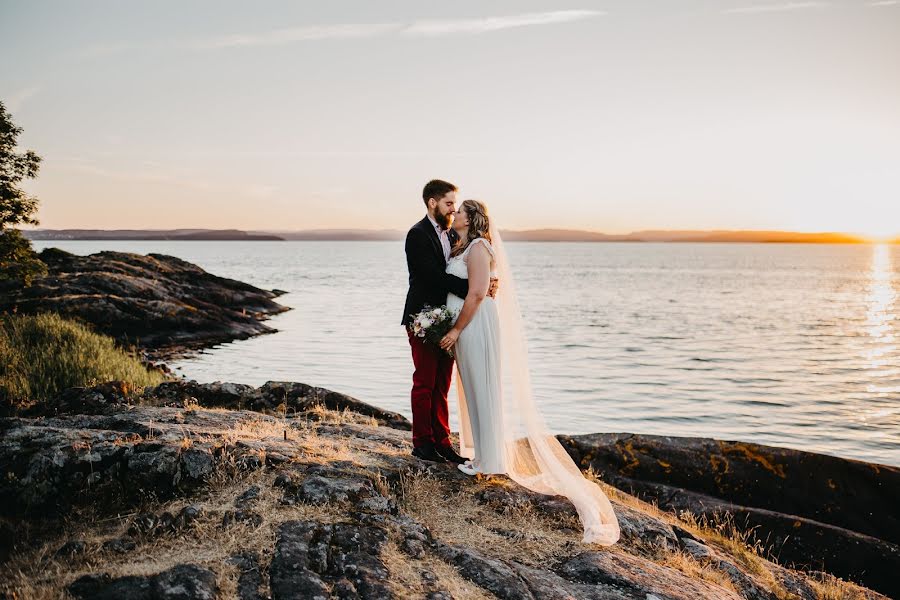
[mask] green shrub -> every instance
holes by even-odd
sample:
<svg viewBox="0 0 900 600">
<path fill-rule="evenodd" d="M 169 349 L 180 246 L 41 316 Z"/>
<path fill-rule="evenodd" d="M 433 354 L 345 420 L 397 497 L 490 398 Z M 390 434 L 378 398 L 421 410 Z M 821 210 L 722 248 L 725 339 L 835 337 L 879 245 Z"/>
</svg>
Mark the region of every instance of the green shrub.
<svg viewBox="0 0 900 600">
<path fill-rule="evenodd" d="M 47 400 L 66 388 L 77 386 L 89 386 L 112 380 L 123 380 L 135 387 L 155 385 L 167 379 L 163 373 L 147 369 L 138 358 L 117 346 L 113 338 L 95 333 L 81 323 L 63 318 L 55 313 L 44 313 L 35 315 L 0 314 L 0 401 L 6 405 L 21 405 Z"/>
</svg>

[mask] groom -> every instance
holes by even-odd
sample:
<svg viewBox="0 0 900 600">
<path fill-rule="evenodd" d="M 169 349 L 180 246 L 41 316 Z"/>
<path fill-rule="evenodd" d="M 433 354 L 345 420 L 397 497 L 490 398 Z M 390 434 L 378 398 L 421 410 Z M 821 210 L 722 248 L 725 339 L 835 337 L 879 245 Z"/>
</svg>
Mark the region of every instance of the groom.
<svg viewBox="0 0 900 600">
<path fill-rule="evenodd" d="M 461 464 L 466 460 L 453 449 L 450 440 L 448 397 L 453 367 L 453 358 L 436 346 L 427 344 L 408 329 L 413 316 L 427 305 L 434 307 L 445 305 L 448 292 L 465 299 L 468 292 L 468 280 L 445 273 L 452 245 L 458 240 L 457 234 L 450 228 L 455 210 L 457 187 L 447 181 L 431 180 L 422 189 L 427 215 L 409 230 L 406 238 L 405 249 L 409 275 L 409 286 L 402 323 L 406 327 L 415 368 L 411 396 L 413 419 L 413 456 L 426 460 Z M 494 295 L 496 284 L 492 279 L 490 295 Z"/>
</svg>

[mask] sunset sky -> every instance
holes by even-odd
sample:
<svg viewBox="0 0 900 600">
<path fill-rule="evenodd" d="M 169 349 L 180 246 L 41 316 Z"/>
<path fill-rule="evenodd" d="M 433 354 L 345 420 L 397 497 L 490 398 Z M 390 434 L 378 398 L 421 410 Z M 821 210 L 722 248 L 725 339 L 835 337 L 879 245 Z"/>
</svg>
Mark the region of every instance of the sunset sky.
<svg viewBox="0 0 900 600">
<path fill-rule="evenodd" d="M 900 0 L 808 2 L 737 0 L 423 3 L 410 1 L 308 2 L 57 2 L 0 0 L 0 98 L 24 132 L 20 142 L 45 157 L 39 179 L 27 187 L 41 198 L 42 228 L 162 228 L 195 227 L 286 230 L 316 228 L 405 228 L 421 216 L 420 188 L 430 177 L 446 178 L 462 187 L 460 196 L 483 199 L 503 229 L 562 227 L 618 233 L 641 229 L 772 229 L 900 234 Z"/>
</svg>

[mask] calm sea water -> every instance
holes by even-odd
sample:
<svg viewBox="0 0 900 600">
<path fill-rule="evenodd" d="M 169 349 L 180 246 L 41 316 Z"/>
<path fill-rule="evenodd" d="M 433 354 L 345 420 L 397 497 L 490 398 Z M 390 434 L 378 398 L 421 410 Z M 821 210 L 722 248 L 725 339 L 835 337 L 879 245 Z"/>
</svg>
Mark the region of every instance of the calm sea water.
<svg viewBox="0 0 900 600">
<path fill-rule="evenodd" d="M 900 354 L 898 335 L 900 247 L 870 246 L 717 244 L 509 243 L 508 248 L 527 329 L 536 397 L 549 425 L 559 433 L 622 432 L 713 437 L 785 446 L 900 466 Z M 202 382 L 231 381 L 259 385 L 269 380 L 295 380 L 333 389 L 408 416 L 412 365 L 407 339 L 399 323 L 407 286 L 402 242 L 301 242 L 39 241 L 34 247 L 56 246 L 78 254 L 109 250 L 176 255 L 215 274 L 289 292 L 278 301 L 295 309 L 268 321 L 279 333 L 214 347 L 197 357 L 171 364 L 177 373 Z"/>
</svg>

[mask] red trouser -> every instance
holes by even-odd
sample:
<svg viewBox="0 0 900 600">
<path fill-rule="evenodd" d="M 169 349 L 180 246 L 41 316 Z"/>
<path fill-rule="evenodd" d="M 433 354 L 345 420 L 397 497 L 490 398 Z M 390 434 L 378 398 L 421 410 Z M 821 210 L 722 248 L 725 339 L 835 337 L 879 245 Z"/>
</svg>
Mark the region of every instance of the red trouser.
<svg viewBox="0 0 900 600">
<path fill-rule="evenodd" d="M 428 344 L 407 330 L 415 368 L 411 396 L 411 404 L 413 416 L 413 446 L 417 447 L 430 443 L 440 446 L 451 446 L 449 424 L 448 393 L 451 383 L 454 359 L 439 348 Z"/>
</svg>

